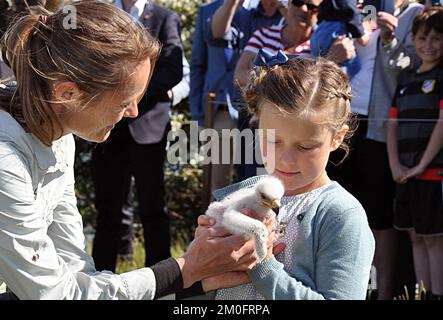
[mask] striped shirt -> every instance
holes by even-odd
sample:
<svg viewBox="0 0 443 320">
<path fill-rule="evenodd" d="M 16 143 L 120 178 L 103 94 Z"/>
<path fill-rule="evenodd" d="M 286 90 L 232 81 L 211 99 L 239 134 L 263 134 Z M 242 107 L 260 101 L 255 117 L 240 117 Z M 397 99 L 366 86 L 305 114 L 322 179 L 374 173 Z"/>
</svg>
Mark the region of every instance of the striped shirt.
<svg viewBox="0 0 443 320">
<path fill-rule="evenodd" d="M 282 37 L 282 32 L 287 25 L 288 24 L 282 24 L 278 25 L 274 25 L 270 27 L 266 28 L 263 27 L 254 32 L 252 36 L 249 40 L 244 50 L 245 51 L 256 53 L 261 49 L 267 51 L 272 54 L 276 54 L 278 50 L 287 51 L 291 53 L 298 54 L 302 53 L 306 54 L 310 54 L 310 43 L 309 39 L 306 41 L 294 47 L 290 48 L 283 42 Z"/>
<path fill-rule="evenodd" d="M 390 114 L 390 119 L 398 119 L 397 137 L 398 145 L 398 151 L 401 164 L 408 167 L 412 167 L 417 165 L 422 157 L 430 140 L 434 128 L 439 118 L 440 113 L 443 108 L 443 71 L 442 64 L 430 70 L 422 73 L 417 73 L 416 69 L 412 70 L 404 71 L 399 75 L 397 89 L 394 97 Z M 428 166 L 428 169 L 438 169 L 443 168 L 443 150 L 440 150 Z M 436 177 L 431 180 L 441 180 L 443 177 Z"/>
</svg>

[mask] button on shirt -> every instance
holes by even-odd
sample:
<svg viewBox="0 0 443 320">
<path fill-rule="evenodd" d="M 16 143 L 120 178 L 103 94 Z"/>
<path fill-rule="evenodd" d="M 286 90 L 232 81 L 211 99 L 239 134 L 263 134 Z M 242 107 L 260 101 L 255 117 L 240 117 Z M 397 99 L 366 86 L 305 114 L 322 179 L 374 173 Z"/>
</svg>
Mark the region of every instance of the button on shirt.
<svg viewBox="0 0 443 320">
<path fill-rule="evenodd" d="M 56 141 L 49 147 L 40 142 L 34 135 L 27 133 L 9 113 L 0 110 L 0 286 L 3 282 L 21 299 L 150 299 L 154 298 L 156 283 L 153 271 L 149 268 L 144 268 L 119 275 L 96 271 L 92 259 L 86 252 L 82 218 L 77 208 L 74 190 L 74 163 L 75 143 L 72 135 L 66 135 Z"/>
</svg>

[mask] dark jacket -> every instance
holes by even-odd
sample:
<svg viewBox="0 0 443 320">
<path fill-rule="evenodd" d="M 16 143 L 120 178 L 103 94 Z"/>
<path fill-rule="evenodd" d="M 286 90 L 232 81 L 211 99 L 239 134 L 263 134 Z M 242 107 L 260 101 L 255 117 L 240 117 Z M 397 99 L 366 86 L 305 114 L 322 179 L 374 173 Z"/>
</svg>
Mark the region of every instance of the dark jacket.
<svg viewBox="0 0 443 320">
<path fill-rule="evenodd" d="M 348 30 L 354 38 L 359 38 L 364 35 L 364 30 L 362 24 L 362 20 L 363 16 L 357 8 L 356 4 L 357 0 L 326 0 L 321 3 L 319 7 L 319 11 L 318 18 L 319 21 L 340 21 L 346 23 Z"/>
<path fill-rule="evenodd" d="M 181 40 L 180 20 L 177 14 L 165 8 L 149 2 L 145 7 L 144 11 L 140 18 L 140 21 L 150 33 L 154 37 L 158 39 L 162 45 L 160 56 L 155 66 L 147 91 L 139 103 L 138 107 L 139 111 L 138 117 L 134 119 L 129 119 L 120 122 L 122 126 L 129 124 L 129 129 L 133 139 L 140 144 L 150 144 L 159 142 L 162 138 L 169 122 L 169 117 L 170 107 L 172 102 L 167 93 L 171 89 L 182 80 L 183 72 L 183 48 Z M 116 129 L 113 134 L 117 133 Z"/>
<path fill-rule="evenodd" d="M 174 12 L 150 2 L 146 6 L 140 20 L 153 37 L 158 39 L 162 45 L 161 53 L 156 65 L 146 93 L 139 104 L 139 113 L 141 115 L 154 107 L 157 102 L 166 102 L 170 100 L 166 93 L 182 80 L 183 70 L 182 56 L 183 52 L 183 48 L 181 40 L 181 29 L 179 16 Z"/>
</svg>

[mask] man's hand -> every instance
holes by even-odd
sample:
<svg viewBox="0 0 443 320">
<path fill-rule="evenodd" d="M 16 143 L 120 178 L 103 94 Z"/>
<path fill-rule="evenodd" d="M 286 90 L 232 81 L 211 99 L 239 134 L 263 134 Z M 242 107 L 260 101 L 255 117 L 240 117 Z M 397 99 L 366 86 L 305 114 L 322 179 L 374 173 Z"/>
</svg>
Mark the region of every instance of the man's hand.
<svg viewBox="0 0 443 320">
<path fill-rule="evenodd" d="M 356 55 L 355 47 L 353 41 L 349 38 L 344 35 L 340 35 L 334 42 L 331 46 L 329 50 L 326 58 L 340 65 L 341 64 L 350 59 Z"/>
<path fill-rule="evenodd" d="M 392 41 L 395 37 L 394 32 L 398 25 L 398 19 L 392 15 L 386 12 L 380 11 L 382 12 L 378 12 L 377 17 L 377 25 L 380 30 L 380 38 L 383 45 L 386 45 L 392 42 Z"/>
</svg>

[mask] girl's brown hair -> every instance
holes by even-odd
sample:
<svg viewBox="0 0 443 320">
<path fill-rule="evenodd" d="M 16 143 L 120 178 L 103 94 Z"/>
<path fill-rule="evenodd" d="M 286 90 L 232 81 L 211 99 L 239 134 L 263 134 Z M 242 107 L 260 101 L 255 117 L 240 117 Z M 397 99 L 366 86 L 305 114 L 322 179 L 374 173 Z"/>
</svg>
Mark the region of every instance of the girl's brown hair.
<svg viewBox="0 0 443 320">
<path fill-rule="evenodd" d="M 243 90 L 249 109 L 259 115 L 262 104 L 266 101 L 273 104 L 281 113 L 314 120 L 313 116 L 321 116 L 321 124 L 329 127 L 333 133 L 338 132 L 346 123 L 350 128 L 340 148 L 346 152 L 344 158 L 349 154 L 349 147 L 346 142 L 352 134 L 353 120 L 350 107 L 352 95 L 347 75 L 334 63 L 324 58 L 311 59 L 295 58 L 281 65 L 270 67 L 263 67 L 255 68 L 249 83 Z"/>
<path fill-rule="evenodd" d="M 95 1 L 79 1 L 62 8 L 51 15 L 29 15 L 22 17 L 9 28 L 1 40 L 2 55 L 12 69 L 18 85 L 13 95 L 9 90 L 0 90 L 0 107 L 11 113 L 27 130 L 37 136 L 43 143 L 50 145 L 63 131 L 50 103 L 61 103 L 53 101 L 52 83 L 59 80 L 70 81 L 77 85 L 81 93 L 77 104 L 85 106 L 93 99 L 100 99 L 105 93 L 124 88 L 126 80 L 139 64 L 148 59 L 151 63 L 151 74 L 160 51 L 160 43 L 151 37 L 141 24 L 133 22 L 129 15 L 111 4 Z"/>
</svg>

